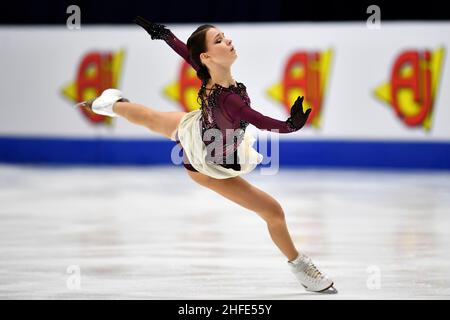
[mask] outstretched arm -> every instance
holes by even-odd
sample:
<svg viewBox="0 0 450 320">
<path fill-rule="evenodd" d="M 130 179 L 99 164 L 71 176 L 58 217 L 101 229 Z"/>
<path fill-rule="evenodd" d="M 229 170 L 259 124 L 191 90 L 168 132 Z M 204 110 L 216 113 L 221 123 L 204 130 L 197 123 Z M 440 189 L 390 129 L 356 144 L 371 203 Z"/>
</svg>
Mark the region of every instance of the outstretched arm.
<svg viewBox="0 0 450 320">
<path fill-rule="evenodd" d="M 156 23 L 151 22 L 139 16 L 135 18 L 134 22 L 144 28 L 150 35 L 153 40 L 158 39 L 163 40 L 179 55 L 187 62 L 197 71 L 199 69 L 196 63 L 190 59 L 187 47 L 185 43 L 180 40 L 164 25 Z"/>
<path fill-rule="evenodd" d="M 288 133 L 297 131 L 301 129 L 306 121 L 309 114 L 310 110 L 306 112 L 306 118 L 300 123 L 296 117 L 290 117 L 285 121 L 278 120 L 264 115 L 250 107 L 249 105 L 244 102 L 238 94 L 234 93 L 229 93 L 223 97 L 221 102 L 223 107 L 233 120 L 245 120 L 262 130 L 270 130 L 275 129 L 279 130 L 279 133 Z"/>
</svg>

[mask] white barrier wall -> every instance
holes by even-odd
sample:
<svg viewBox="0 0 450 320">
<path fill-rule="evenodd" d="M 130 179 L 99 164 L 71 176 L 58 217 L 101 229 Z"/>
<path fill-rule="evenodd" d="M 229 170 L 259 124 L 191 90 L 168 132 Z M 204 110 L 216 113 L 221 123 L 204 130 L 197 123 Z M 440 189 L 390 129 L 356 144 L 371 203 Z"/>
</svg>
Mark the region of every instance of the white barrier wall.
<svg viewBox="0 0 450 320">
<path fill-rule="evenodd" d="M 233 41 L 238 57 L 233 67 L 233 75 L 236 80 L 245 84 L 254 108 L 265 114 L 281 120 L 288 118 L 288 108 L 298 95 L 306 95 L 306 104 L 313 107 L 314 112 L 309 125 L 299 132 L 281 136 L 282 139 L 295 139 L 446 140 L 450 140 L 450 92 L 450 70 L 447 61 L 447 51 L 450 45 L 450 23 L 428 23 L 383 23 L 381 30 L 371 30 L 361 23 L 283 24 L 215 24 Z M 132 100 L 162 111 L 188 111 L 198 107 L 196 103 L 196 89 L 200 83 L 181 58 L 164 41 L 151 39 L 145 31 L 137 26 L 103 26 L 99 27 L 83 26 L 81 30 L 69 30 L 64 27 L 4 27 L 0 28 L 0 85 L 1 91 L 0 136 L 90 137 L 101 136 L 120 138 L 162 138 L 157 135 L 120 119 L 92 118 L 70 107 L 83 97 L 92 97 L 102 86 L 119 88 Z M 198 25 L 169 25 L 168 26 L 184 43 Z"/>
</svg>

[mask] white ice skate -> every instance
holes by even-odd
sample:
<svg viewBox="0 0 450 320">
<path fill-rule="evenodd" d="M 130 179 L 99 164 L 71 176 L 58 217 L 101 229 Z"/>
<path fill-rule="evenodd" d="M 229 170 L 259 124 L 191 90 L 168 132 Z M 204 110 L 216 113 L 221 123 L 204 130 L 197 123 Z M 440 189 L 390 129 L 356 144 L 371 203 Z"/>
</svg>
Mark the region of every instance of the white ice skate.
<svg viewBox="0 0 450 320">
<path fill-rule="evenodd" d="M 317 292 L 321 292 L 325 291 L 333 286 L 333 281 L 322 274 L 312 262 L 310 258 L 304 254 L 300 253 L 298 257 L 288 263 L 292 271 L 302 286 L 304 286 L 307 291 Z"/>
<path fill-rule="evenodd" d="M 97 114 L 104 115 L 112 117 L 116 117 L 118 116 L 113 110 L 113 104 L 118 101 L 125 102 L 129 102 L 129 99 L 123 98 L 121 90 L 116 89 L 105 89 L 99 97 L 82 102 L 75 105 L 75 107 L 86 107 L 90 109 Z"/>
</svg>

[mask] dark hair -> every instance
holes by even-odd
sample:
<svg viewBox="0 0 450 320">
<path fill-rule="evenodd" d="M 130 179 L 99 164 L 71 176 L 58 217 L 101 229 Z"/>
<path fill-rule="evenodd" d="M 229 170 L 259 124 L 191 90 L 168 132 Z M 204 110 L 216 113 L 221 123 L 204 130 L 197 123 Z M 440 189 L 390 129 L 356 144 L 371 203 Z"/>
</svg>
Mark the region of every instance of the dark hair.
<svg viewBox="0 0 450 320">
<path fill-rule="evenodd" d="M 202 63 L 200 58 L 200 54 L 207 51 L 206 39 L 206 35 L 207 31 L 211 28 L 215 28 L 215 26 L 209 24 L 205 24 L 198 27 L 190 36 L 187 41 L 187 46 L 190 60 L 196 63 L 199 68 L 197 72 L 197 77 L 203 82 L 201 83 L 206 83 L 211 77 L 207 66 Z"/>
</svg>

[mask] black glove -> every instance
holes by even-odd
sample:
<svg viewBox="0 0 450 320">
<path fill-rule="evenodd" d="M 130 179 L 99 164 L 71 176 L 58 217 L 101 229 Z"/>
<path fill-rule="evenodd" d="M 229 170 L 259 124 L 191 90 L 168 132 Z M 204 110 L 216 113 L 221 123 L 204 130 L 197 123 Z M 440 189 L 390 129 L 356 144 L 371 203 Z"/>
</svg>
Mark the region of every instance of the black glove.
<svg viewBox="0 0 450 320">
<path fill-rule="evenodd" d="M 170 30 L 166 28 L 166 26 L 165 25 L 151 22 L 140 16 L 138 16 L 132 21 L 134 22 L 146 30 L 150 35 L 152 40 L 158 39 L 161 40 L 166 40 L 167 38 L 170 34 Z"/>
<path fill-rule="evenodd" d="M 291 108 L 291 115 L 286 121 L 295 131 L 300 130 L 305 124 L 312 109 L 310 108 L 304 112 L 303 111 L 303 107 L 302 105 L 304 97 L 299 96 Z"/>
</svg>

